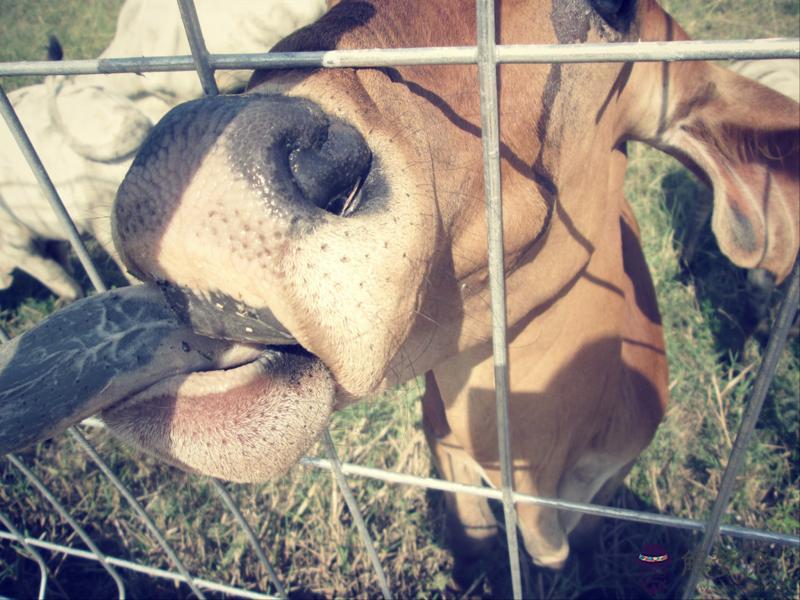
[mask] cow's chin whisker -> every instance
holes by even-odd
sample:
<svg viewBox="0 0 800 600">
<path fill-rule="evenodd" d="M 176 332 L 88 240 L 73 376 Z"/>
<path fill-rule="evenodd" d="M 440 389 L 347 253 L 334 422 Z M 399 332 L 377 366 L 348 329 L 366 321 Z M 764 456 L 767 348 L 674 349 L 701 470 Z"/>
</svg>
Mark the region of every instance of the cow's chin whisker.
<svg viewBox="0 0 800 600">
<path fill-rule="evenodd" d="M 103 422 L 120 438 L 180 468 L 229 480 L 243 482 L 263 481 L 283 473 L 300 459 L 320 436 L 332 412 L 335 392 L 333 378 L 319 359 L 303 353 L 270 350 L 254 361 L 235 369 L 200 372 L 168 378 L 129 398 L 102 413 Z"/>
</svg>

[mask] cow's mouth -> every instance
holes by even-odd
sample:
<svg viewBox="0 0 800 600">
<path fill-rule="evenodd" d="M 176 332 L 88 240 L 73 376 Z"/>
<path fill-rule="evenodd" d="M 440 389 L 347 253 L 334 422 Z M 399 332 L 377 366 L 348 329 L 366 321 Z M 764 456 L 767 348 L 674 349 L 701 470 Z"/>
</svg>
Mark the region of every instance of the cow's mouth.
<svg viewBox="0 0 800 600">
<path fill-rule="evenodd" d="M 109 292 L 78 302 L 55 314 L 29 332 L 0 347 L 0 454 L 12 451 L 54 434 L 98 411 L 114 433 L 125 440 L 185 469 L 237 481 L 259 481 L 278 475 L 295 463 L 319 437 L 332 411 L 335 392 L 333 378 L 321 361 L 295 344 L 287 332 L 279 344 L 252 343 L 252 337 L 233 340 L 238 316 L 219 311 L 205 315 L 205 324 L 215 320 L 227 328 L 218 339 L 198 335 L 187 323 L 187 315 L 173 309 L 156 286 L 144 285 Z M 245 329 L 258 322 L 245 320 Z"/>
<path fill-rule="evenodd" d="M 438 229 L 431 195 L 429 211 L 410 199 L 428 184 L 409 167 L 409 149 L 372 122 L 345 123 L 339 109 L 326 111 L 308 99 L 254 94 L 198 100 L 174 108 L 151 132 L 120 187 L 112 214 L 113 240 L 129 270 L 148 284 L 96 295 L 53 314 L 44 323 L 0 348 L 0 454 L 24 448 L 98 412 L 118 436 L 184 468 L 238 481 L 263 480 L 281 473 L 297 461 L 320 436 L 334 407 L 361 398 L 404 374 L 391 363 L 411 330 Z"/>
</svg>

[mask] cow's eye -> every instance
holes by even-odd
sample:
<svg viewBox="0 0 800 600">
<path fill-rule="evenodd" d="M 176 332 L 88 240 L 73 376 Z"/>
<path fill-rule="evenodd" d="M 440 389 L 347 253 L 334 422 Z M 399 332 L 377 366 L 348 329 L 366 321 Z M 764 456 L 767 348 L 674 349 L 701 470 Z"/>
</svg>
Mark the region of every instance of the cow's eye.
<svg viewBox="0 0 800 600">
<path fill-rule="evenodd" d="M 620 31 L 627 31 L 635 13 L 636 0 L 589 0 L 590 4 L 599 15 L 614 28 Z"/>
</svg>

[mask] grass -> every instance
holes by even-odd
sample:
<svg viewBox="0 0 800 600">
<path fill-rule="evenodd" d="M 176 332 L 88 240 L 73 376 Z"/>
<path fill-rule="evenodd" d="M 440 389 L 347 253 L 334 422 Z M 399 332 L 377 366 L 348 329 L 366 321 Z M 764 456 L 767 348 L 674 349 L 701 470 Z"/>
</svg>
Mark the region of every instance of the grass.
<svg viewBox="0 0 800 600">
<path fill-rule="evenodd" d="M 113 38 L 117 15 L 123 0 L 90 0 L 63 2 L 56 0 L 38 0 L 34 2 L 21 2 L 17 0 L 0 0 L 0 61 L 47 60 L 48 35 L 56 35 L 63 47 L 65 59 L 95 58 Z M 1 83 L 8 90 L 38 82 L 41 78 L 25 76 L 5 79 Z"/>
<path fill-rule="evenodd" d="M 743 338 L 741 326 L 744 275 L 721 257 L 710 234 L 698 252 L 693 279 L 680 276 L 680 236 L 674 232 L 699 186 L 675 161 L 641 145 L 632 145 L 626 191 L 638 216 L 663 315 L 671 370 L 672 405 L 652 444 L 641 456 L 614 505 L 700 519 L 708 517 L 762 350 L 757 341 Z M 379 588 L 342 499 L 328 473 L 299 465 L 283 478 L 263 485 L 227 485 L 287 585 L 295 596 L 375 596 Z M 124 448 L 101 431 L 89 430 L 87 435 L 152 516 L 195 576 L 255 589 L 269 590 L 268 580 L 241 533 L 205 478 L 185 474 Z M 798 416 L 800 349 L 796 338 L 784 356 L 764 408 L 726 519 L 728 523 L 797 534 L 800 527 Z M 399 596 L 442 596 L 453 563 L 443 543 L 443 499 L 441 493 L 353 478 L 352 485 L 395 593 Z M 166 569 L 173 568 L 119 494 L 66 434 L 21 455 L 106 553 Z M 549 598 L 638 597 L 640 576 L 635 558 L 645 543 L 657 543 L 672 556 L 671 583 L 678 586 L 689 554 L 700 536 L 677 530 L 610 521 L 602 529 L 598 550 L 589 561 L 572 561 L 560 575 L 532 570 L 525 577 L 530 595 Z M 424 476 L 434 474 L 420 425 L 419 382 L 412 383 L 335 415 L 331 426 L 342 460 Z M 68 57 L 94 56 L 109 40 L 119 0 L 22 3 L 0 0 L 0 60 L 43 58 L 47 33 L 57 33 Z M 697 595 L 704 598 L 796 598 L 800 593 L 800 557 L 797 550 L 724 538 L 713 552 Z M 798 6 L 795 0 L 720 0 L 702 3 L 672 0 L 664 4 L 694 37 L 798 36 Z M 75 534 L 9 462 L 0 460 L 0 507 L 28 535 L 82 547 Z M 59 585 L 50 584 L 50 597 L 107 597 L 116 594 L 113 583 L 97 564 L 42 551 Z M 0 322 L 12 333 L 20 333 L 54 309 L 53 298 L 35 282 L 22 278 L 10 292 L 0 293 Z M 0 593 L 23 598 L 35 596 L 39 570 L 12 545 L 0 542 Z M 488 574 L 475 585 L 474 593 L 502 597 L 509 594 L 504 545 L 500 543 L 484 565 Z M 186 587 L 124 571 L 130 597 L 184 597 L 190 594 Z M 2 82 L 10 89 L 28 81 Z"/>
</svg>

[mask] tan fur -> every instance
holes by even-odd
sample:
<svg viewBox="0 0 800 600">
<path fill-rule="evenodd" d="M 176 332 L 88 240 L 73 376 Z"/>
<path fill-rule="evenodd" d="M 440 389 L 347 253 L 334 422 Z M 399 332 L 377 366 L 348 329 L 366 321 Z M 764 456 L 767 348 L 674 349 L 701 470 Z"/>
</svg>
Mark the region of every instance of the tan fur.
<svg viewBox="0 0 800 600">
<path fill-rule="evenodd" d="M 626 139 L 644 139 L 686 159 L 717 187 L 722 212 L 714 228 L 733 260 L 756 263 L 783 278 L 797 251 L 797 170 L 790 163 L 796 105 L 708 65 L 651 64 L 511 65 L 499 68 L 501 144 L 511 387 L 511 441 L 516 491 L 586 502 L 608 497 L 652 436 L 666 409 L 667 368 L 660 320 L 634 217 L 622 195 Z M 482 473 L 496 486 L 499 476 L 491 346 L 478 91 L 475 66 L 426 66 L 389 69 L 278 71 L 255 75 L 248 93 L 306 98 L 358 128 L 384 170 L 389 188 L 386 210 L 344 218 L 326 214 L 311 234 L 293 240 L 264 215 L 257 194 L 227 177 L 226 130 L 210 141 L 201 166 L 179 193 L 167 193 L 171 159 L 165 159 L 158 171 L 131 174 L 118 199 L 116 233 L 123 257 L 146 279 L 163 279 L 200 290 L 219 290 L 255 306 L 267 306 L 310 352 L 321 358 L 334 376 L 340 405 L 425 372 L 430 385 L 424 399 L 426 431 L 443 476 L 475 484 Z M 474 7 L 470 2 L 419 2 L 410 13 L 406 2 L 339 3 L 322 21 L 280 42 L 278 50 L 466 45 L 475 41 Z M 586 7 L 581 3 L 522 0 L 500 2 L 499 41 L 505 44 L 583 41 L 570 7 Z M 536 563 L 558 568 L 569 555 L 568 535 L 580 527 L 577 517 L 529 504 L 518 508 L 526 548 Z M 495 526 L 482 500 L 458 497 L 447 500 L 461 554 L 478 553 Z M 628 38 L 664 39 L 678 30 L 655 3 L 643 0 Z M 757 260 L 747 255 L 726 210 L 739 205 L 755 236 Z M 594 17 L 587 21 L 586 42 L 625 39 Z M 765 176 L 772 179 L 768 208 L 745 195 L 760 191 Z M 762 128 L 758 103 L 766 103 L 773 114 Z M 698 71 L 717 82 L 710 93 Z M 681 129 L 687 121 L 706 138 Z M 747 188 L 738 192 L 728 185 L 735 179 Z M 254 239 L 236 237 L 250 230 Z"/>
</svg>

